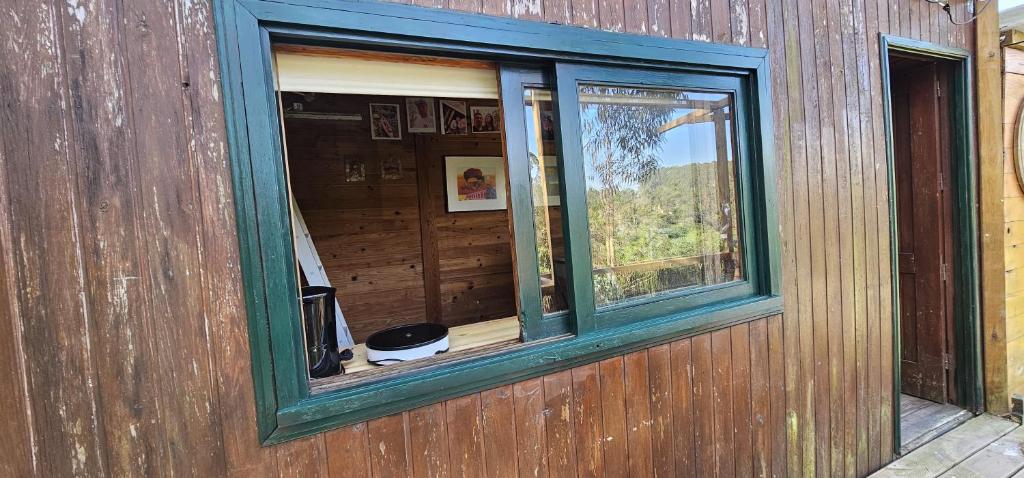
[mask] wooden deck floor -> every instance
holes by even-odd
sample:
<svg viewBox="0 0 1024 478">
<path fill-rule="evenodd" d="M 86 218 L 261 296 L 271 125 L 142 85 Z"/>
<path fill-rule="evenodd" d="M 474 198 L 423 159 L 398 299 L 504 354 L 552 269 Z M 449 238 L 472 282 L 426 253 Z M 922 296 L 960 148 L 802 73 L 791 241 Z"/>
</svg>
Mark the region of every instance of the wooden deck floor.
<svg viewBox="0 0 1024 478">
<path fill-rule="evenodd" d="M 979 477 L 992 478 L 1005 477 L 1024 478 L 1024 428 L 1013 422 L 989 415 L 981 415 L 967 421 L 961 425 L 915 450 L 874 474 L 873 477 L 958 477 Z"/>
<path fill-rule="evenodd" d="M 905 455 L 911 451 L 967 421 L 973 416 L 970 412 L 949 404 L 940 404 L 901 393 L 901 455 Z"/>
</svg>

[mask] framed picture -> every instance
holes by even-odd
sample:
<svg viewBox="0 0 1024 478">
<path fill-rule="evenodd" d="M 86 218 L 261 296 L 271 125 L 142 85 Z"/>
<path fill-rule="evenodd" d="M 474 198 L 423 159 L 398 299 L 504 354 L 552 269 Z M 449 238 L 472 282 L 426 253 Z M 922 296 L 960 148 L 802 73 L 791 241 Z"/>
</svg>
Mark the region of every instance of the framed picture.
<svg viewBox="0 0 1024 478">
<path fill-rule="evenodd" d="M 382 159 L 381 162 L 381 179 L 392 180 L 402 179 L 402 174 L 401 159 L 398 157 L 393 155 Z"/>
<path fill-rule="evenodd" d="M 471 106 L 471 131 L 474 133 L 499 133 L 501 130 L 501 119 L 498 107 L 494 106 Z"/>
<path fill-rule="evenodd" d="M 466 111 L 466 103 L 462 101 L 440 100 L 440 107 L 442 123 L 441 126 L 442 134 L 449 135 L 464 135 L 468 134 L 468 123 Z"/>
<path fill-rule="evenodd" d="M 482 211 L 489 210 L 506 210 L 506 189 L 503 157 L 454 156 L 447 156 L 445 160 L 445 171 L 447 206 L 448 212 Z"/>
<path fill-rule="evenodd" d="M 409 133 L 432 133 L 436 132 L 436 114 L 433 100 L 429 98 L 410 97 L 406 99 L 407 124 Z"/>
<path fill-rule="evenodd" d="M 365 161 L 362 157 L 351 155 L 349 155 L 344 158 L 345 164 L 345 177 L 346 182 L 361 182 L 365 181 L 366 177 Z"/>
<path fill-rule="evenodd" d="M 370 114 L 371 138 L 377 140 L 401 140 L 401 125 L 398 104 L 389 104 L 369 103 Z"/>
</svg>

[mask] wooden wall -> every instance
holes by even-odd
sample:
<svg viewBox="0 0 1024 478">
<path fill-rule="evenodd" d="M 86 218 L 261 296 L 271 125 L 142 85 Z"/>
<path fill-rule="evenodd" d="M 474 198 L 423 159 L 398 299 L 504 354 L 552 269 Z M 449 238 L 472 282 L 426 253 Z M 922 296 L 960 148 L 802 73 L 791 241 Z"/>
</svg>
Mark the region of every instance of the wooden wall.
<svg viewBox="0 0 1024 478">
<path fill-rule="evenodd" d="M 1024 51 L 1013 48 L 1003 48 L 1004 77 L 1003 92 L 1004 103 L 1003 112 L 1004 163 L 1003 178 L 1005 228 L 1006 318 L 1007 389 L 1010 394 L 1018 393 L 1024 394 L 1024 194 L 1018 181 L 1015 167 L 1017 142 L 1018 116 L 1024 103 Z"/>
<path fill-rule="evenodd" d="M 331 112 L 362 115 L 361 121 L 331 121 L 285 117 L 289 166 L 295 197 L 332 285 L 338 289 L 338 297 L 354 340 L 361 343 L 372 333 L 396 325 L 427 321 L 453 326 L 513 316 L 516 312 L 511 247 L 507 210 L 447 213 L 444 171 L 444 156 L 503 156 L 500 134 L 444 135 L 437 133 L 410 133 L 402 116 L 402 140 L 372 140 L 369 127 L 369 103 L 400 104 L 400 112 L 405 115 L 405 97 L 336 95 L 321 94 L 305 99 L 299 94 L 284 94 L 283 101 L 289 107 L 294 101 L 302 104 L 305 112 Z M 382 179 L 381 160 L 397 158 L 403 167 L 401 179 Z M 346 182 L 346 161 L 361 161 L 365 169 L 365 181 Z M 467 105 L 496 106 L 495 100 L 469 100 Z"/>
<path fill-rule="evenodd" d="M 649 470 L 715 470 L 715 475 L 863 475 L 891 459 L 891 339 L 888 229 L 877 33 L 882 31 L 971 49 L 973 28 L 952 26 L 924 0 L 424 0 L 424 5 L 638 33 L 767 47 L 771 50 L 785 295 L 785 315 L 682 340 L 623 357 L 268 448 L 257 446 L 245 317 L 211 7 L 208 1 L 3 2 L 0 13 L 17 27 L 0 29 L 0 92 L 0 139 L 0 355 L 8 366 L 0 374 L 0 424 L 0 476 L 178 474 L 217 476 L 389 474 L 388 470 L 473 476 L 480 466 L 499 474 L 565 476 L 564 470 L 615 476 L 623 466 L 642 476 Z M 963 19 L 964 1 L 956 1 L 954 10 Z"/>
</svg>

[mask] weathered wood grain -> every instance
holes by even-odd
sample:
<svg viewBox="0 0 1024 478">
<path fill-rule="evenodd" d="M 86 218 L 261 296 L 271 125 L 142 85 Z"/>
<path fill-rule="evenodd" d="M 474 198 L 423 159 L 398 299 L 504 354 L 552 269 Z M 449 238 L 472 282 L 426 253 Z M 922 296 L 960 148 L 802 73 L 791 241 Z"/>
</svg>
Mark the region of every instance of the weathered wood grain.
<svg viewBox="0 0 1024 478">
<path fill-rule="evenodd" d="M 15 65 L 0 69 L 0 123 L 0 315 L 0 359 L 11 366 L 0 375 L 0 389 L 15 391 L 0 398 L 0 475 L 152 474 L 258 476 L 295 473 L 338 476 L 428 475 L 545 476 L 574 468 L 580 476 L 620 476 L 629 471 L 685 474 L 746 473 L 748 455 L 754 475 L 866 474 L 891 459 L 891 324 L 887 194 L 877 33 L 889 32 L 974 50 L 976 36 L 987 49 L 992 18 L 964 27 L 950 25 L 934 6 L 921 2 L 872 0 L 422 0 L 421 5 L 653 35 L 769 47 L 775 125 L 773 143 L 778 175 L 785 315 L 768 320 L 691 338 L 574 369 L 553 378 L 536 379 L 273 447 L 260 447 L 256 435 L 248 339 L 211 7 L 208 1 L 4 4 L 3 15 L 19 27 L 0 30 L 0 52 Z M 983 253 L 987 285 L 1006 276 L 1006 290 L 982 305 L 986 317 L 997 317 L 1004 297 L 1024 292 L 1012 239 L 1001 221 L 983 224 Z M 1002 155 L 981 151 L 983 192 L 983 217 L 1024 217 L 1024 207 L 996 205 L 1008 196 L 1002 185 L 1013 184 Z M 444 262 L 447 293 L 469 284 L 466 274 L 494 245 L 480 243 L 471 265 L 456 258 Z M 1001 393 L 1010 370 L 987 369 L 989 400 Z M 987 350 L 995 353 L 1012 330 L 997 331 L 986 318 Z M 439 435 L 438 421 L 478 434 L 468 442 Z M 396 220 L 364 222 L 368 236 L 404 226 Z M 470 317 L 478 311 L 461 298 L 436 305 Z M 978 130 L 997 151 L 1003 120 L 990 118 L 994 127 Z M 483 293 L 505 286 L 487 277 L 474 284 Z M 336 262 L 347 267 L 366 266 L 379 256 Z M 1014 271 L 993 261 L 996 242 Z M 486 269 L 507 267 L 508 261 L 481 259 Z M 968 17 L 964 1 L 953 2 L 956 18 Z M 569 404 L 568 423 L 551 405 Z M 975 56 L 984 70 L 990 57 L 990 48 Z M 717 447 L 728 434 L 729 452 Z"/>
</svg>

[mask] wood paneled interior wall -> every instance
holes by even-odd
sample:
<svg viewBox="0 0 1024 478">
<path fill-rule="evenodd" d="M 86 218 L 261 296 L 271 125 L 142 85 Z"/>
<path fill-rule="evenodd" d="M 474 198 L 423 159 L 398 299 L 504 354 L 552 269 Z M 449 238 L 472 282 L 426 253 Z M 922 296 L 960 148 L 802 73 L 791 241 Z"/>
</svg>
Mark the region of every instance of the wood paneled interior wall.
<svg viewBox="0 0 1024 478">
<path fill-rule="evenodd" d="M 766 47 L 771 51 L 776 162 L 778 166 L 785 315 L 741 325 L 544 377 L 271 447 L 257 445 L 246 320 L 210 1 L 91 2 L 3 2 L 0 10 L 17 28 L 0 28 L 1 89 L 0 248 L 0 354 L 6 364 L 0 377 L 0 431 L 0 476 L 128 475 L 293 476 L 428 474 L 475 476 L 482 466 L 489 476 L 546 475 L 614 476 L 625 466 L 641 476 L 653 469 L 683 476 L 691 469 L 718 475 L 864 475 L 892 458 L 892 369 L 887 196 L 877 33 L 883 32 L 973 49 L 973 26 L 955 27 L 924 0 L 422 0 L 422 5 L 642 34 Z M 967 16 L 964 0 L 952 3 L 958 18 Z"/>
<path fill-rule="evenodd" d="M 405 97 L 320 94 L 307 96 L 286 92 L 282 101 L 287 109 L 299 102 L 304 113 L 335 113 L 361 115 L 360 121 L 307 119 L 286 116 L 285 125 L 289 167 L 294 195 L 332 285 L 338 289 L 338 297 L 354 340 L 361 343 L 372 333 L 396 325 L 427 321 L 454 326 L 516 315 L 515 294 L 507 211 L 447 212 L 444 173 L 444 156 L 503 156 L 500 134 L 443 135 L 438 133 L 409 133 L 405 119 Z M 370 103 L 400 104 L 402 140 L 372 140 L 368 115 Z M 383 179 L 382 162 L 395 159 L 401 163 L 401 178 Z M 346 181 L 346 166 L 363 164 L 365 180 Z M 468 105 L 495 106 L 494 100 L 469 100 Z"/>
<path fill-rule="evenodd" d="M 1004 176 L 1005 246 L 1006 299 L 1006 334 L 1007 388 L 1009 394 L 1024 394 L 1024 196 L 1016 172 L 1018 116 L 1024 103 L 1024 52 L 1015 48 L 1003 48 L 1003 98 Z"/>
</svg>

